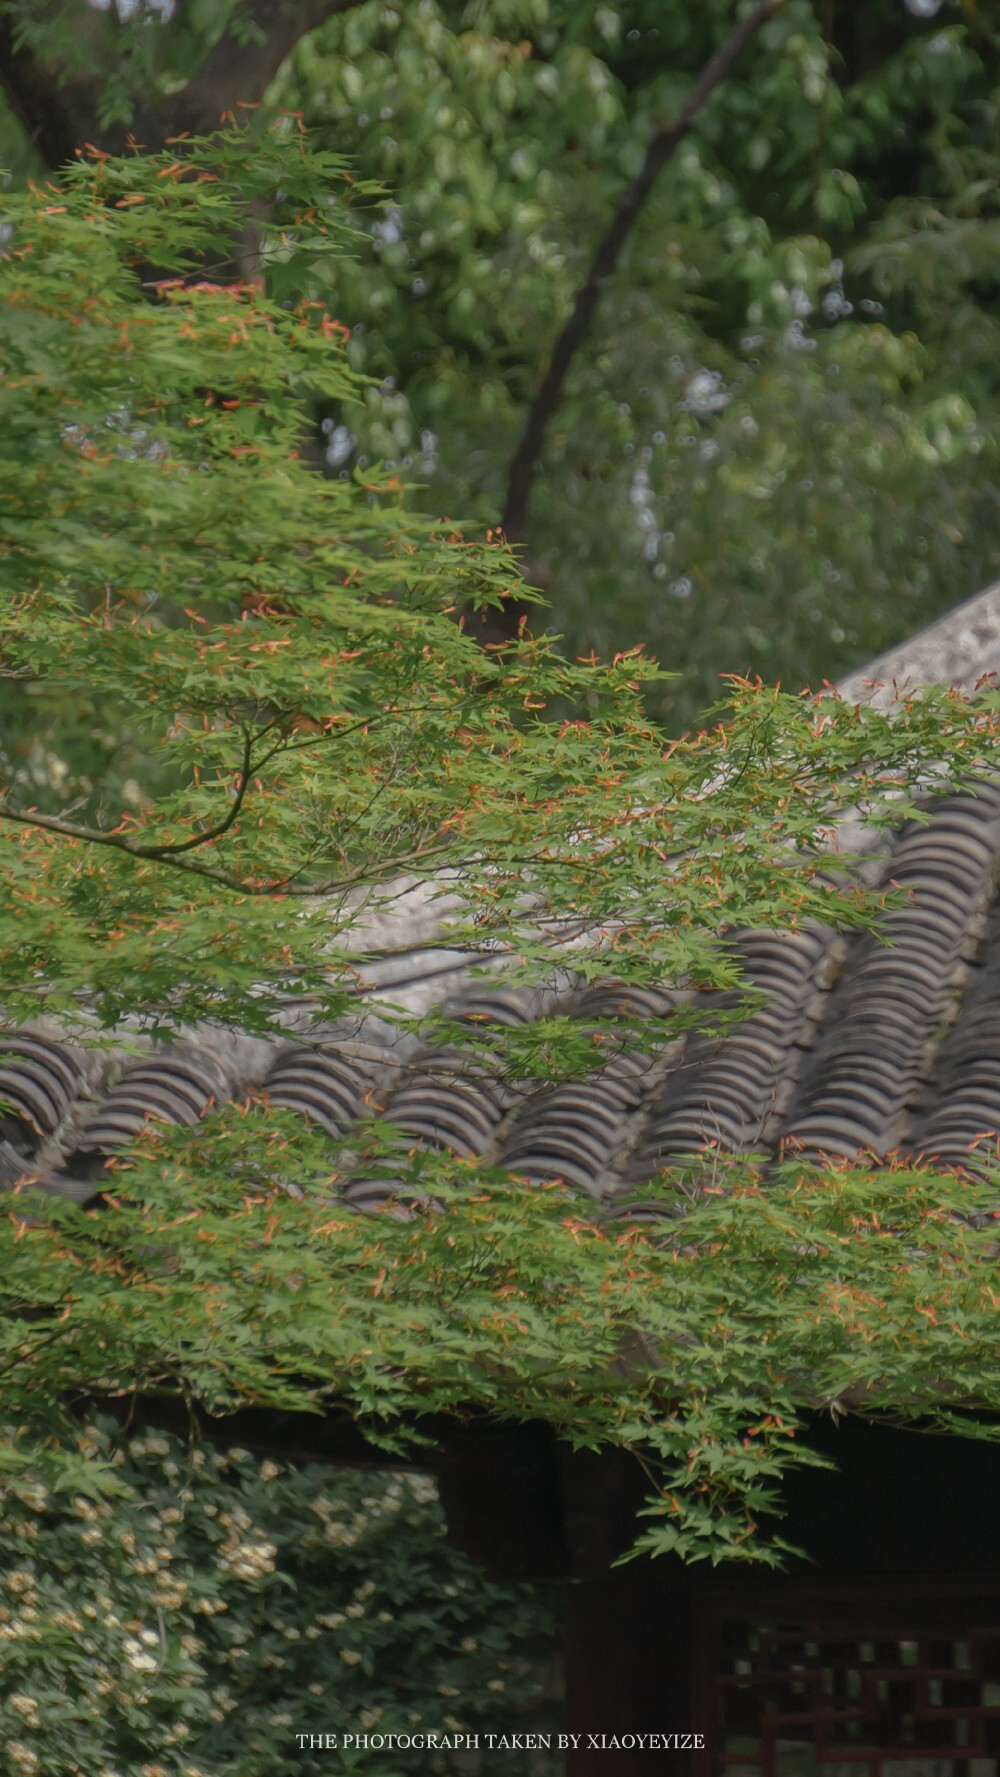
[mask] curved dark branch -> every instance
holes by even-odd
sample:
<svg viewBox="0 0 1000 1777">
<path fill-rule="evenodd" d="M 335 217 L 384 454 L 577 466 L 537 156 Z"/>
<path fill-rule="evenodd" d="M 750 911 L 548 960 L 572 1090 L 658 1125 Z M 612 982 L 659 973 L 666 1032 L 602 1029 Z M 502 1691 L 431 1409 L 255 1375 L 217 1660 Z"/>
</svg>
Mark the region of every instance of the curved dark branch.
<svg viewBox="0 0 1000 1777">
<path fill-rule="evenodd" d="M 265 880 L 244 878 L 224 868 L 203 863 L 185 854 L 186 847 L 144 847 L 123 834 L 85 827 L 62 818 L 0 805 L 0 822 L 9 822 L 80 842 L 126 854 L 141 862 L 152 862 L 201 879 L 233 893 L 254 898 L 277 896 L 315 898 L 361 887 L 371 887 L 429 863 L 441 866 L 448 858 L 450 838 L 436 835 L 424 842 L 416 844 L 411 851 L 386 858 L 376 865 L 370 860 L 356 870 L 318 881 L 298 881 L 305 867 L 279 878 Z M 206 843 L 210 834 L 199 835 L 198 843 Z"/>
<path fill-rule="evenodd" d="M 239 769 L 236 790 L 228 812 L 214 827 L 196 833 L 185 841 L 159 846 L 132 846 L 134 856 L 154 860 L 163 860 L 193 850 L 210 843 L 225 835 L 234 825 L 242 809 L 254 773 L 261 768 L 260 762 L 255 763 L 253 759 L 253 739 L 249 732 L 244 735 L 243 755 Z"/>
<path fill-rule="evenodd" d="M 578 290 L 573 309 L 554 346 L 550 363 L 534 398 L 519 443 L 511 463 L 501 524 L 509 543 L 523 543 L 527 512 L 538 461 L 549 423 L 559 403 L 568 370 L 588 330 L 596 305 L 634 224 L 657 179 L 695 123 L 705 103 L 764 24 L 780 10 L 785 0 L 764 0 L 740 22 L 702 68 L 677 116 L 651 139 L 640 172 L 623 193 L 610 224 L 600 242 L 586 278 Z M 503 618 L 505 636 L 515 633 L 522 609 L 512 601 L 502 613 L 492 612 L 493 621 Z"/>
</svg>

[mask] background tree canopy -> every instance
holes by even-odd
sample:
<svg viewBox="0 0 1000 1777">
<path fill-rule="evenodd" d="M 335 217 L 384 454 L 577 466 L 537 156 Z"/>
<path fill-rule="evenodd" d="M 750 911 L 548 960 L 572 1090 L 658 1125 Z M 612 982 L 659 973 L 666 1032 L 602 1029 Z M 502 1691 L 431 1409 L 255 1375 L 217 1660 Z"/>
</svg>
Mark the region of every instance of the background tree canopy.
<svg viewBox="0 0 1000 1777">
<path fill-rule="evenodd" d="M 946 0 L 784 0 L 713 93 L 640 213 L 570 372 L 540 452 L 524 526 L 529 574 L 552 598 L 550 621 L 574 654 L 646 643 L 680 676 L 659 703 L 675 731 L 717 695 L 720 670 L 759 672 L 793 687 L 836 675 L 994 576 L 1000 554 L 997 472 L 997 19 L 989 5 Z M 284 5 L 275 0 L 88 6 L 84 0 L 3 0 L 0 31 L 10 48 L 2 78 L 14 113 L 5 123 L 6 157 L 18 178 L 90 140 L 116 146 L 130 127 L 153 145 L 174 129 L 209 127 L 239 100 L 259 102 L 263 121 L 287 106 L 388 196 L 368 213 L 354 258 L 300 280 L 351 322 L 351 364 L 376 378 L 361 408 L 317 404 L 316 439 L 334 476 L 381 462 L 420 483 L 425 510 L 488 526 L 505 512 L 508 466 L 561 327 L 644 152 L 742 10 L 723 0 L 696 7 L 550 0 Z"/>
</svg>

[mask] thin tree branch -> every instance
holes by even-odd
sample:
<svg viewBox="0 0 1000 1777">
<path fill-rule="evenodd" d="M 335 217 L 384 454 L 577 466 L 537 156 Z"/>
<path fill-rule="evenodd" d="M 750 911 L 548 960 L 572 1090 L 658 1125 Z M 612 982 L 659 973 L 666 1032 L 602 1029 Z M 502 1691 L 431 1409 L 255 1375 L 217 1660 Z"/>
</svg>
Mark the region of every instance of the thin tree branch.
<svg viewBox="0 0 1000 1777">
<path fill-rule="evenodd" d="M 54 816 L 0 807 L 0 820 L 25 826 L 89 844 L 122 852 L 142 862 L 154 862 L 200 878 L 238 894 L 257 898 L 270 896 L 321 897 L 361 886 L 368 887 L 382 880 L 389 880 L 417 864 L 446 857 L 449 843 L 435 835 L 435 843 L 420 844 L 407 854 L 387 859 L 376 867 L 370 862 L 356 871 L 317 883 L 295 884 L 294 874 L 262 882 L 242 878 L 224 869 L 201 863 L 182 853 L 183 848 L 139 847 L 124 834 L 83 827 Z"/>
<path fill-rule="evenodd" d="M 614 268 L 624 244 L 658 176 L 692 128 L 701 109 L 758 31 L 782 6 L 785 0 L 762 0 L 755 10 L 744 18 L 704 66 L 676 118 L 658 132 L 649 143 L 641 170 L 621 197 L 616 212 L 597 249 L 589 273 L 579 289 L 572 312 L 556 342 L 548 368 L 532 404 L 521 439 L 511 465 L 502 525 L 509 542 L 523 542 L 524 524 L 537 459 L 549 423 L 557 405 L 570 364 L 585 335 L 603 287 Z"/>
<path fill-rule="evenodd" d="M 253 775 L 262 768 L 262 761 L 254 762 L 252 756 L 253 738 L 248 730 L 244 737 L 244 746 L 235 795 L 226 816 L 214 827 L 198 832 L 185 841 L 161 846 L 133 846 L 133 855 L 146 859 L 162 861 L 188 852 L 224 836 L 234 825 L 241 811 Z"/>
<path fill-rule="evenodd" d="M 417 865 L 425 868 L 431 863 L 461 872 L 490 863 L 490 855 L 479 851 L 474 858 L 456 858 L 451 850 L 452 835 L 437 831 L 415 844 L 410 851 L 385 857 L 377 863 L 370 859 L 353 871 L 315 882 L 297 881 L 311 860 L 284 876 L 261 881 L 241 877 L 223 868 L 204 864 L 185 854 L 183 847 L 143 847 L 130 840 L 127 835 L 80 826 L 62 818 L 0 805 L 0 820 L 126 854 L 141 862 L 152 862 L 207 881 L 226 890 L 247 897 L 322 898 L 360 888 L 370 889 L 400 877 Z M 521 870 L 537 865 L 537 854 L 509 854 L 496 861 Z M 603 867 L 574 858 L 573 867 L 576 876 Z"/>
<path fill-rule="evenodd" d="M 142 862 L 163 863 L 206 879 L 231 891 L 254 896 L 281 895 L 305 896 L 324 895 L 351 889 L 369 880 L 369 876 L 361 872 L 315 884 L 297 884 L 297 879 L 310 867 L 311 859 L 283 878 L 261 883 L 243 879 L 222 868 L 198 863 L 186 855 L 223 837 L 235 825 L 252 782 L 276 757 L 335 743 L 360 731 L 371 730 L 381 718 L 371 715 L 343 727 L 339 726 L 299 741 L 289 740 L 286 734 L 255 758 L 252 747 L 284 724 L 281 716 L 253 734 L 245 730 L 243 752 L 235 794 L 226 815 L 214 826 L 194 834 L 186 840 L 155 845 L 140 842 L 117 829 L 105 830 L 73 823 L 64 816 L 48 816 L 32 810 L 22 811 L 0 802 L 0 820 L 28 826 L 74 840 L 122 851 Z M 423 845 L 404 859 L 394 860 L 372 880 L 395 875 L 410 864 L 425 859 L 429 848 Z M 424 714 L 431 706 L 397 707 L 385 714 L 400 716 Z M 382 783 L 362 814 L 370 808 L 388 785 Z M 468 700 L 461 700 L 448 713 L 461 713 Z M 357 824 L 357 820 L 345 831 L 349 834 Z"/>
<path fill-rule="evenodd" d="M 184 841 L 159 845 L 144 845 L 115 830 L 105 831 L 69 822 L 63 817 L 48 817 L 33 811 L 19 812 L 5 805 L 0 807 L 0 819 L 35 826 L 76 839 L 125 851 L 141 861 L 167 862 L 212 842 L 223 836 L 231 829 L 238 817 L 254 774 L 262 767 L 252 759 L 252 737 L 247 734 L 234 798 L 224 818 L 213 827 L 200 831 Z"/>
<path fill-rule="evenodd" d="M 569 368 L 588 330 L 596 305 L 634 224 L 657 179 L 691 129 L 706 102 L 765 23 L 779 11 L 785 0 L 764 0 L 740 22 L 702 68 L 677 116 L 650 140 L 640 172 L 623 193 L 613 217 L 597 249 L 588 274 L 578 291 L 573 309 L 554 346 L 549 366 L 535 395 L 521 437 L 510 466 L 501 526 L 509 543 L 523 543 L 528 504 L 546 431 L 560 400 Z M 511 600 L 502 612 L 488 612 L 486 625 L 501 623 L 504 638 L 515 633 L 523 608 Z"/>
</svg>

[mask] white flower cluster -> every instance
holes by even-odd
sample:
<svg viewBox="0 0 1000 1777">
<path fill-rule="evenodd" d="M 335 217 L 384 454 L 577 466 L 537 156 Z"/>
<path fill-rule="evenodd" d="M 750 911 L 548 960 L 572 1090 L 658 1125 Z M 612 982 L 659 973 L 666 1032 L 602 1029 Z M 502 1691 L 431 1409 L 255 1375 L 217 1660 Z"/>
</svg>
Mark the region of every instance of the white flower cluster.
<svg viewBox="0 0 1000 1777">
<path fill-rule="evenodd" d="M 275 1571 L 277 1550 L 274 1544 L 266 1542 L 241 1543 L 233 1547 L 227 1547 L 218 1558 L 219 1567 L 233 1574 L 235 1578 L 243 1580 L 255 1580 Z"/>
<path fill-rule="evenodd" d="M 162 1660 L 150 1650 L 159 1645 L 159 1637 L 152 1630 L 142 1630 L 137 1636 L 126 1636 L 124 1640 L 124 1651 L 127 1662 L 135 1671 L 143 1673 L 155 1673 L 159 1668 Z"/>
</svg>

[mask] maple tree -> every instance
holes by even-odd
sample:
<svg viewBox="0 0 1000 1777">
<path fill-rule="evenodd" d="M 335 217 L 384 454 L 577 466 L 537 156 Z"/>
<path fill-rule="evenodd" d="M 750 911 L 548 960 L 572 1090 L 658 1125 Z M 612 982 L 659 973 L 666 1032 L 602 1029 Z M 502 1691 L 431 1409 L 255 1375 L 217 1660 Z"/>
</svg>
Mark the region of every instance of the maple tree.
<svg viewBox="0 0 1000 1777">
<path fill-rule="evenodd" d="M 54 1012 L 89 1041 L 126 1019 L 167 1039 L 192 1022 L 273 1033 L 290 998 L 329 1024 L 358 1004 L 357 914 L 392 911 L 401 876 L 452 892 L 441 938 L 471 966 L 537 985 L 561 969 L 580 979 L 683 981 L 706 991 L 671 1020 L 590 1030 L 557 1013 L 512 1031 L 464 1033 L 471 1058 L 535 1087 L 600 1065 L 605 1043 L 659 1043 L 740 976 L 720 932 L 821 920 L 854 927 L 876 920 L 880 899 L 822 870 L 831 822 L 860 801 L 874 824 L 898 820 L 928 776 L 940 787 L 995 767 L 998 701 L 927 693 L 887 714 L 740 682 L 710 727 L 668 742 L 643 705 L 662 675 L 641 653 L 566 661 L 545 636 L 482 650 L 454 619 L 455 606 L 524 595 L 506 546 L 417 513 L 397 476 L 375 468 L 343 480 L 320 475 L 300 448 L 309 404 L 358 400 L 366 384 L 346 356 L 349 320 L 292 294 L 302 266 L 349 250 L 354 209 L 375 196 L 287 119 L 262 137 L 231 130 L 154 155 L 82 156 L 56 181 L 10 200 L 0 286 L 8 318 L 0 390 L 0 664 L 8 703 L 0 829 L 0 967 L 9 1022 Z M 422 1415 L 476 1409 L 549 1420 L 572 1442 L 634 1448 L 651 1466 L 651 1517 L 640 1546 L 696 1558 L 781 1558 L 772 1525 L 781 1473 L 811 1459 L 803 1418 L 815 1407 L 890 1412 L 978 1434 L 999 1402 L 994 1350 L 995 1295 L 968 1212 L 992 1214 L 989 1182 L 938 1178 L 920 1167 L 821 1174 L 789 1158 L 765 1181 L 753 1162 L 695 1161 L 681 1242 L 671 1216 L 653 1224 L 602 1224 L 559 1186 L 539 1190 L 431 1149 L 405 1154 L 380 1124 L 364 1140 L 363 1164 L 395 1180 L 408 1214 L 361 1217 L 336 1198 L 348 1146 L 255 1103 L 218 1108 L 196 1130 L 152 1129 L 119 1161 L 101 1214 L 18 1192 L 0 1219 L 0 1382 L 7 1470 L 100 1489 L 111 1471 L 76 1450 L 72 1402 L 101 1395 L 182 1398 L 217 1416 L 252 1402 L 314 1413 L 346 1404 L 391 1454 L 419 1435 Z M 233 286 L 210 282 L 252 204 L 262 216 L 262 276 Z M 419 1021 L 423 1034 L 455 1035 L 448 1004 Z"/>
</svg>

